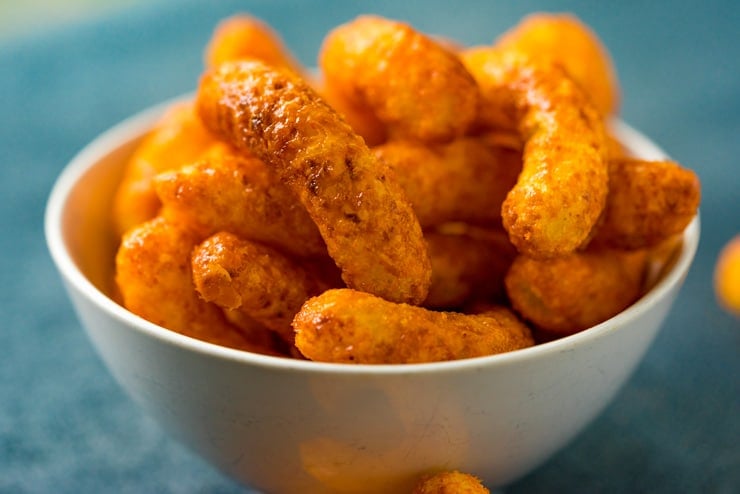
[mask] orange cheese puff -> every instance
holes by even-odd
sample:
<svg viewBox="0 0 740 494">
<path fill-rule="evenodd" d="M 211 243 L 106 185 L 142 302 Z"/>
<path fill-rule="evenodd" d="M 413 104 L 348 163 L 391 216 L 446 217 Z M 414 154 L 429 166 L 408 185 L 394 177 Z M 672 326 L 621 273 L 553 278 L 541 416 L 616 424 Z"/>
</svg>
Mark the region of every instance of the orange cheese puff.
<svg viewBox="0 0 740 494">
<path fill-rule="evenodd" d="M 205 66 L 212 68 L 225 62 L 248 59 L 255 59 L 260 60 L 269 65 L 293 71 L 297 74 L 301 74 L 305 71 L 285 46 L 279 34 L 263 21 L 251 15 L 239 14 L 224 19 L 217 25 L 206 47 L 204 58 Z"/>
<path fill-rule="evenodd" d="M 477 315 L 469 315 L 453 312 L 438 312 L 406 304 L 393 303 L 367 293 L 346 288 L 328 290 L 316 297 L 309 299 L 294 318 L 293 324 L 296 334 L 296 346 L 307 358 L 317 361 L 346 363 L 381 364 L 420 363 L 468 358 L 506 352 L 533 345 L 530 330 L 506 308 Z"/>
<path fill-rule="evenodd" d="M 729 312 L 740 317 L 740 235 L 735 235 L 721 250 L 718 256 L 714 272 L 714 286 L 715 294 L 720 305 Z"/>
<path fill-rule="evenodd" d="M 375 146 L 381 144 L 387 140 L 387 131 L 385 126 L 375 115 L 372 110 L 360 102 L 347 97 L 335 88 L 322 81 L 321 84 L 317 84 L 316 90 L 324 100 L 342 116 L 357 134 L 363 138 L 368 146 Z"/>
<path fill-rule="evenodd" d="M 517 253 L 503 231 L 478 229 L 465 225 L 449 225 L 434 231 L 425 232 L 432 263 L 432 281 L 428 295 L 423 305 L 428 308 L 439 309 L 458 309 L 471 300 L 504 300 L 503 277 Z"/>
<path fill-rule="evenodd" d="M 241 239 L 231 233 L 221 232 L 210 237 L 194 248 L 192 256 L 192 270 L 195 287 L 203 299 L 226 309 L 240 310 L 259 323 L 277 332 L 287 341 L 293 341 L 291 322 L 293 317 L 308 298 L 317 294 L 325 288 L 308 270 L 276 250 L 260 244 Z"/>
<path fill-rule="evenodd" d="M 297 197 L 318 227 L 330 255 L 342 271 L 342 277 L 348 286 L 399 302 L 420 303 L 426 298 L 431 276 L 431 267 L 420 225 L 401 187 L 392 180 L 386 167 L 376 159 L 360 136 L 300 78 L 268 67 L 258 62 L 222 64 L 218 70 L 206 73 L 201 80 L 197 97 L 200 113 L 207 126 L 234 146 L 258 156 Z"/>
<path fill-rule="evenodd" d="M 653 246 L 672 236 L 682 232 L 696 214 L 700 203 L 700 183 L 696 173 L 671 161 L 649 161 L 627 158 L 609 160 L 609 191 L 603 221 L 595 234 L 594 243 L 625 249 L 636 249 Z"/>
<path fill-rule="evenodd" d="M 519 51 L 530 57 L 545 59 L 560 64 L 577 83 L 582 86 L 602 115 L 606 116 L 617 113 L 620 99 L 620 91 L 615 68 L 608 50 L 593 30 L 572 14 L 533 13 L 525 17 L 516 25 L 501 35 L 494 43 L 498 49 L 510 51 Z"/>
<path fill-rule="evenodd" d="M 136 227 L 125 234 L 116 256 L 116 282 L 121 294 L 124 306 L 133 313 L 153 323 L 182 334 L 208 342 L 228 347 L 259 353 L 276 354 L 262 335 L 245 335 L 227 322 L 219 308 L 201 299 L 195 290 L 191 277 L 190 254 L 198 239 L 197 234 L 178 223 L 169 221 L 163 217 L 156 217 Z"/>
<path fill-rule="evenodd" d="M 325 78 L 326 84 L 361 106 L 370 107 L 381 122 L 386 123 L 390 136 L 411 138 L 425 141 L 448 141 L 465 133 L 474 120 L 479 98 L 478 87 L 456 55 L 431 38 L 415 30 L 407 24 L 375 16 L 365 15 L 332 30 L 325 38 L 320 51 L 319 66 Z"/>
<path fill-rule="evenodd" d="M 464 473 L 457 471 L 446 471 L 423 477 L 415 487 L 412 494 L 489 494 L 490 492 L 481 482 L 478 478 L 470 474 Z"/>
<path fill-rule="evenodd" d="M 525 319 L 540 329 L 557 334 L 571 334 L 593 326 L 615 315 L 637 300 L 641 294 L 646 271 L 648 255 L 647 250 L 633 251 L 621 251 L 605 249 L 592 249 L 555 259 L 541 260 L 520 256 L 515 259 L 505 278 L 505 286 L 513 309 Z"/>
<path fill-rule="evenodd" d="M 205 128 L 193 110 L 193 103 L 189 101 L 173 105 L 160 120 L 153 130 L 145 136 L 127 162 L 122 179 L 113 197 L 112 220 L 114 230 L 117 235 L 121 235 L 130 228 L 156 216 L 161 205 L 152 185 L 152 179 L 157 173 L 176 168 L 195 159 L 216 140 Z"/>
<path fill-rule="evenodd" d="M 501 224 L 501 206 L 508 192 L 516 182 L 521 166 L 521 153 L 507 148 L 489 146 L 483 139 L 472 137 L 463 137 L 447 144 L 429 145 L 407 140 L 395 140 L 372 149 L 376 156 L 388 165 L 407 196 L 421 225 L 427 227 L 450 221 L 461 221 L 480 224 Z"/>
<path fill-rule="evenodd" d="M 532 257 L 545 258 L 565 255 L 576 250 L 590 240 L 592 231 L 605 206 L 608 187 L 607 140 L 603 120 L 583 90 L 556 65 L 534 62 L 515 53 L 503 53 L 491 47 L 467 50 L 462 56 L 468 68 L 478 81 L 485 99 L 485 108 L 504 126 L 513 124 L 525 143 L 522 170 L 515 185 L 508 194 L 502 206 L 502 220 L 512 242 L 520 252 Z"/>
<path fill-rule="evenodd" d="M 154 180 L 155 189 L 165 207 L 165 211 L 171 211 L 202 233 L 204 237 L 222 231 L 229 231 L 243 238 L 264 243 L 301 257 L 326 255 L 326 247 L 317 227 L 304 208 L 289 189 L 275 178 L 260 159 L 236 151 L 226 145 L 216 145 L 200 160 L 175 170 L 157 175 Z"/>
</svg>

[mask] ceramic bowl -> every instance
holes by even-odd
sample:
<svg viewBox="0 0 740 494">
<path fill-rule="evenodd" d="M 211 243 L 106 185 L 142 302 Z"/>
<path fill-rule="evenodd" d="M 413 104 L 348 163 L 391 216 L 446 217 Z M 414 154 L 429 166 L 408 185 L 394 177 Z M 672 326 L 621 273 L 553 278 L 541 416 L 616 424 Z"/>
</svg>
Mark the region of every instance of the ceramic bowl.
<svg viewBox="0 0 740 494">
<path fill-rule="evenodd" d="M 533 347 L 501 355 L 442 363 L 379 366 L 328 364 L 258 355 L 220 347 L 177 334 L 141 319 L 108 297 L 116 242 L 109 227 L 110 200 L 128 154 L 163 111 L 165 104 L 131 118 L 100 136 L 77 155 L 59 177 L 48 202 L 45 223 L 48 246 L 81 322 L 100 356 L 122 387 L 161 427 L 218 469 L 246 485 L 268 493 L 376 492 L 408 492 L 420 474 L 439 469 L 458 469 L 478 475 L 489 488 L 505 485 L 532 471 L 567 444 L 604 409 L 641 360 L 673 304 L 695 254 L 699 237 L 698 217 L 684 231 L 683 244 L 670 271 L 636 303 L 613 318 L 580 333 Z M 653 142 L 622 122 L 615 122 L 615 132 L 641 157 L 656 159 L 665 155 Z"/>
</svg>

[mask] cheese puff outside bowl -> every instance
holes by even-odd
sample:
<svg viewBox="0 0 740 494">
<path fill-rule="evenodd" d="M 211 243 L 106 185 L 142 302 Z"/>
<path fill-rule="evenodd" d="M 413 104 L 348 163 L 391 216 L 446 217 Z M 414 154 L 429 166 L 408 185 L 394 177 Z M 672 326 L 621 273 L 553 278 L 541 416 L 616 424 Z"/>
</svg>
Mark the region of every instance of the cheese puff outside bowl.
<svg viewBox="0 0 740 494">
<path fill-rule="evenodd" d="M 112 233 L 109 218 L 112 197 L 127 157 L 170 102 L 132 117 L 94 140 L 72 160 L 57 180 L 46 206 L 45 229 L 48 247 L 83 327 L 108 369 L 133 400 L 167 432 L 225 474 L 246 485 L 267 493 L 382 492 L 408 492 L 421 474 L 442 469 L 456 469 L 478 475 L 489 489 L 505 485 L 532 471 L 568 443 L 605 408 L 641 360 L 673 304 L 696 252 L 699 236 L 698 216 L 684 231 L 682 244 L 670 268 L 640 300 L 613 318 L 577 334 L 511 353 L 449 362 L 405 365 L 349 365 L 320 363 L 254 354 L 217 346 L 172 332 L 132 314 L 111 298 L 113 262 L 117 242 Z M 615 122 L 615 133 L 640 157 L 656 160 L 666 155 L 652 142 L 622 122 Z"/>
</svg>

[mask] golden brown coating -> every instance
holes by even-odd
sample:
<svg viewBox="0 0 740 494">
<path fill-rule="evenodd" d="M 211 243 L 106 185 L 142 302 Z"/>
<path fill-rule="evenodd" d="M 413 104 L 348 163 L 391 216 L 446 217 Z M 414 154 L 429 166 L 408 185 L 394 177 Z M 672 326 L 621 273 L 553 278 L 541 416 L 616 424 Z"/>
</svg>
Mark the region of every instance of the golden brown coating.
<svg viewBox="0 0 740 494">
<path fill-rule="evenodd" d="M 713 275 L 713 286 L 716 299 L 720 306 L 730 314 L 740 318 L 740 234 L 737 234 L 726 242 L 718 254 Z"/>
<path fill-rule="evenodd" d="M 511 306 L 525 319 L 540 329 L 557 334 L 571 334 L 593 326 L 615 315 L 637 300 L 641 294 L 647 266 L 648 254 L 647 250 L 631 251 L 621 251 L 605 249 L 591 249 L 555 259 L 541 260 L 520 256 L 515 259 L 504 279 Z"/>
<path fill-rule="evenodd" d="M 446 471 L 424 477 L 415 487 L 412 494 L 489 494 L 490 492 L 481 482 L 478 478 L 470 474 L 457 471 Z"/>
<path fill-rule="evenodd" d="M 228 231 L 244 238 L 264 243 L 301 257 L 326 255 L 326 247 L 317 227 L 305 209 L 286 186 L 279 182 L 260 159 L 237 151 L 224 143 L 212 147 L 199 161 L 156 176 L 154 180 L 155 189 L 165 208 L 166 213 L 173 212 L 180 218 L 199 230 L 204 237 L 222 231 Z"/>
<path fill-rule="evenodd" d="M 363 292 L 346 288 L 328 290 L 318 296 L 308 300 L 294 318 L 293 325 L 296 332 L 296 347 L 310 360 L 341 363 L 386 364 L 418 363 L 451 360 L 497 354 L 531 346 L 533 342 L 530 330 L 510 311 L 504 307 L 478 315 L 469 315 L 452 312 L 438 312 L 406 304 L 397 304 Z"/>
<path fill-rule="evenodd" d="M 211 343 L 257 353 L 277 354 L 263 336 L 255 333 L 246 335 L 227 322 L 220 308 L 201 299 L 194 288 L 191 274 L 190 255 L 199 238 L 197 234 L 180 223 L 172 222 L 163 217 L 156 217 L 126 232 L 116 257 L 116 282 L 126 308 L 141 317 L 170 330 Z"/>
<path fill-rule="evenodd" d="M 293 341 L 291 321 L 302 305 L 307 299 L 320 293 L 327 287 L 306 268 L 272 248 L 240 238 L 228 232 L 221 232 L 211 236 L 194 248 L 192 255 L 192 271 L 195 288 L 203 299 L 226 309 L 242 311 L 257 322 L 280 334 L 287 341 Z"/>
<path fill-rule="evenodd" d="M 162 171 L 174 169 L 196 159 L 216 141 L 213 135 L 207 131 L 194 111 L 192 101 L 173 104 L 165 113 L 152 131 L 144 138 L 126 164 L 123 177 L 113 198 L 112 219 L 114 231 L 119 237 L 130 228 L 156 216 L 161 206 L 152 184 L 153 177 Z"/>
<path fill-rule="evenodd" d="M 557 65 L 530 60 L 517 53 L 502 52 L 490 47 L 466 50 L 462 58 L 481 87 L 491 124 L 515 127 L 525 142 L 522 171 L 515 185 L 508 194 L 502 206 L 503 223 L 513 244 L 523 253 L 532 257 L 544 258 L 566 255 L 587 243 L 604 208 L 608 189 L 607 140 L 602 118 L 582 89 Z"/>
<path fill-rule="evenodd" d="M 516 182 L 521 166 L 521 152 L 505 147 L 489 145 L 485 138 L 463 137 L 446 144 L 430 145 L 408 140 L 395 140 L 372 149 L 376 156 L 388 165 L 409 199 L 422 227 L 434 226 L 450 221 L 460 221 L 481 224 L 501 224 L 501 206 L 508 192 Z"/>
<path fill-rule="evenodd" d="M 527 15 L 516 25 L 500 36 L 495 42 L 496 47 L 503 50 L 520 51 L 528 56 L 549 60 L 562 65 L 570 76 L 587 92 L 596 107 L 604 117 L 618 112 L 620 91 L 614 65 L 608 50 L 593 30 L 573 14 L 561 13 L 557 14 L 540 12 Z"/>
<path fill-rule="evenodd" d="M 646 161 L 632 158 L 610 159 L 609 166 L 609 191 L 603 220 L 595 234 L 594 243 L 625 249 L 636 249 L 654 246 L 666 239 L 683 231 L 697 213 L 701 195 L 699 178 L 694 172 L 671 161 Z"/>
<path fill-rule="evenodd" d="M 419 223 L 400 186 L 390 179 L 387 168 L 375 158 L 362 139 L 301 79 L 258 62 L 223 63 L 218 70 L 208 72 L 202 77 L 197 98 L 200 113 L 206 125 L 233 145 L 256 155 L 293 191 L 317 225 L 330 254 L 342 271 L 343 278 L 348 286 L 399 302 L 420 303 L 426 296 L 431 278 L 431 266 Z"/>
<path fill-rule="evenodd" d="M 332 30 L 325 38 L 319 56 L 319 66 L 328 85 L 362 107 L 369 107 L 387 127 L 391 136 L 412 138 L 424 141 L 447 141 L 464 134 L 474 120 L 479 98 L 478 88 L 455 54 L 429 37 L 417 31 L 407 24 L 376 16 L 365 15 Z"/>
<path fill-rule="evenodd" d="M 343 117 L 356 133 L 362 137 L 368 146 L 375 146 L 384 143 L 387 139 L 387 130 L 385 126 L 375 115 L 372 110 L 361 102 L 350 99 L 335 87 L 328 85 L 324 80 L 315 84 L 317 91 L 322 98 Z"/>
<path fill-rule="evenodd" d="M 225 62 L 248 59 L 255 59 L 260 60 L 269 65 L 290 70 L 297 74 L 303 73 L 303 69 L 286 47 L 279 34 L 263 21 L 253 16 L 245 14 L 237 14 L 222 20 L 216 27 L 206 47 L 204 61 L 206 67 L 215 67 Z"/>
<path fill-rule="evenodd" d="M 473 300 L 504 301 L 504 276 L 516 255 L 516 251 L 502 230 L 486 230 L 462 224 L 443 225 L 437 230 L 425 232 L 432 263 L 432 281 L 429 293 L 422 306 L 435 309 L 458 309 Z"/>
</svg>

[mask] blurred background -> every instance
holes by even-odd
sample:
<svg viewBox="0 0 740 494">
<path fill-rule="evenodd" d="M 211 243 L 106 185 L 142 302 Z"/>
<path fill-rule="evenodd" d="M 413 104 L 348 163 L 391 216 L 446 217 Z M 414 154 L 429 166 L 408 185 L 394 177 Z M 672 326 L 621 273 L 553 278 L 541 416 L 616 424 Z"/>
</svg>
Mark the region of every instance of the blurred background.
<svg viewBox="0 0 740 494">
<path fill-rule="evenodd" d="M 0 0 L 0 42 L 17 36 L 32 35 L 36 32 L 48 29 L 54 29 L 67 24 L 74 24 L 87 21 L 97 16 L 113 14 L 117 10 L 129 8 L 135 5 L 149 3 L 142 0 L 28 0 L 21 1 L 10 0 Z"/>
<path fill-rule="evenodd" d="M 273 25 L 303 64 L 312 65 L 325 32 L 361 13 L 371 12 L 408 21 L 421 30 L 450 37 L 467 44 L 488 43 L 528 13 L 541 10 L 573 12 L 596 31 L 612 53 L 622 85 L 622 117 L 662 146 L 675 159 L 698 173 L 702 181 L 702 235 L 699 252 L 676 306 L 637 372 L 604 413 L 575 442 L 534 473 L 506 490 L 511 493 L 562 492 L 740 492 L 740 322 L 718 307 L 712 289 L 712 273 L 718 252 L 740 229 L 740 138 L 740 3 L 731 0 L 670 2 L 565 0 L 368 2 L 276 0 L 112 0 L 22 1 L 0 0 L 0 232 L 0 274 L 0 327 L 0 492 L 241 492 L 238 487 L 165 436 L 121 391 L 105 370 L 76 320 L 46 251 L 42 230 L 44 204 L 54 181 L 70 158 L 94 137 L 122 119 L 156 103 L 194 89 L 202 64 L 202 51 L 217 21 L 236 12 L 251 12 Z"/>
</svg>

